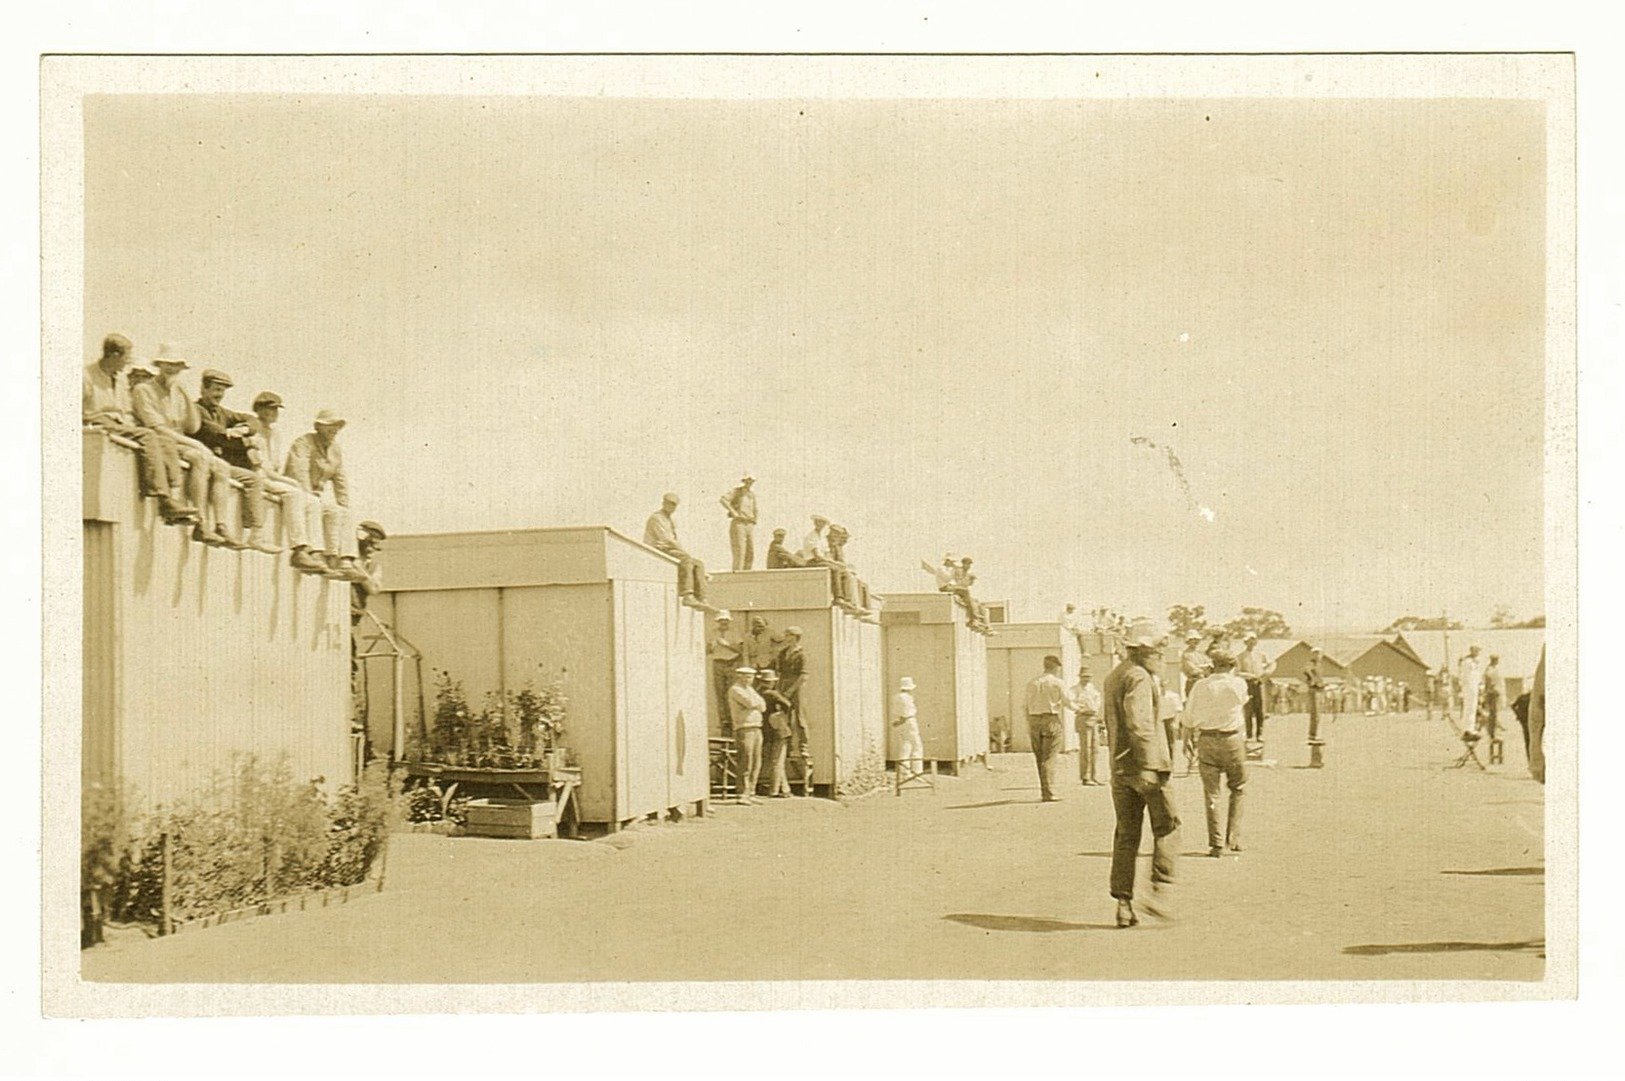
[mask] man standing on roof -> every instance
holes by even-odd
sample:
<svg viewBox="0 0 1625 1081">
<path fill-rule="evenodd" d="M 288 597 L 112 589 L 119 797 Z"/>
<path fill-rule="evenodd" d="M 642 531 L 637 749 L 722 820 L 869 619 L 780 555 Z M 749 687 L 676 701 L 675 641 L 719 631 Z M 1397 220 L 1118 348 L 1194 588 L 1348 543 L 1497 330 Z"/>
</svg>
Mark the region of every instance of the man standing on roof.
<svg viewBox="0 0 1625 1081">
<path fill-rule="evenodd" d="M 1116 923 L 1121 928 L 1139 923 L 1134 907 L 1136 866 L 1145 819 L 1149 818 L 1154 838 L 1151 878 L 1153 895 L 1142 904 L 1153 916 L 1170 917 L 1169 896 L 1176 871 L 1179 819 L 1169 791 L 1173 765 L 1161 719 L 1160 694 L 1153 676 L 1159 666 L 1163 637 L 1151 620 L 1137 619 L 1122 634 L 1127 656 L 1107 677 L 1102 692 L 1102 707 L 1111 762 L 1111 785 L 1116 822 L 1110 878 L 1110 894 L 1117 902 Z"/>
<path fill-rule="evenodd" d="M 649 516 L 646 525 L 643 543 L 678 560 L 678 587 L 683 602 L 704 608 L 704 586 L 707 575 L 703 563 L 688 553 L 680 545 L 674 520 L 674 513 L 680 501 L 676 493 L 668 492 L 663 495 L 662 508 Z"/>
<path fill-rule="evenodd" d="M 1236 659 L 1235 671 L 1246 683 L 1248 693 L 1245 739 L 1262 741 L 1266 716 L 1264 694 L 1265 683 L 1276 670 L 1275 662 L 1266 658 L 1257 648 L 1258 634 L 1249 631 L 1245 636 L 1245 649 Z"/>
<path fill-rule="evenodd" d="M 732 571 L 752 570 L 754 559 L 753 533 L 757 518 L 757 508 L 756 497 L 752 489 L 755 478 L 747 472 L 742 478 L 738 485 L 719 500 L 729 517 L 729 535 L 732 554 Z"/>
</svg>

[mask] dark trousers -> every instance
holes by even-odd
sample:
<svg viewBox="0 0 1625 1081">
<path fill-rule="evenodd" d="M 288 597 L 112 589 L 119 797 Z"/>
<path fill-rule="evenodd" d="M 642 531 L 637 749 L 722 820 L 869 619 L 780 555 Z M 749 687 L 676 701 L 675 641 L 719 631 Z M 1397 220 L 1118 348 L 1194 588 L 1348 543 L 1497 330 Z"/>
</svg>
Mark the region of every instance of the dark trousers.
<svg viewBox="0 0 1625 1081">
<path fill-rule="evenodd" d="M 681 596 L 689 597 L 704 602 L 706 571 L 702 562 L 686 554 L 668 553 L 673 555 L 679 560 L 678 573 L 679 592 Z"/>
<path fill-rule="evenodd" d="M 1133 900 L 1137 858 L 1145 819 L 1149 817 L 1154 838 L 1152 868 L 1152 883 L 1164 884 L 1173 882 L 1178 842 L 1177 832 L 1180 822 L 1166 784 L 1149 786 L 1143 792 L 1132 779 L 1114 773 L 1111 786 L 1116 822 L 1110 878 L 1111 897 L 1121 900 Z"/>
<path fill-rule="evenodd" d="M 1032 750 L 1036 760 L 1042 796 L 1045 800 L 1053 799 L 1054 773 L 1057 759 L 1064 746 L 1064 731 L 1060 716 L 1056 714 L 1028 715 L 1029 734 Z"/>
<path fill-rule="evenodd" d="M 1246 780 L 1245 749 L 1241 734 L 1203 732 L 1198 735 L 1199 768 L 1204 791 L 1208 847 L 1239 846 L 1243 791 Z M 1228 782 L 1229 794 L 1227 815 L 1221 831 L 1219 813 L 1220 788 L 1223 782 Z"/>
<path fill-rule="evenodd" d="M 1248 697 L 1245 713 L 1247 739 L 1263 739 L 1265 712 L 1262 680 L 1246 679 L 1248 690 Z"/>
<path fill-rule="evenodd" d="M 1308 696 L 1309 728 L 1308 739 L 1312 741 L 1319 739 L 1319 728 L 1320 720 L 1318 691 L 1310 691 Z"/>
<path fill-rule="evenodd" d="M 727 692 L 732 682 L 732 671 L 738 662 L 731 664 L 714 664 L 712 669 L 713 673 L 713 681 L 719 721 L 719 731 L 722 736 L 732 735 L 731 711 Z"/>
</svg>

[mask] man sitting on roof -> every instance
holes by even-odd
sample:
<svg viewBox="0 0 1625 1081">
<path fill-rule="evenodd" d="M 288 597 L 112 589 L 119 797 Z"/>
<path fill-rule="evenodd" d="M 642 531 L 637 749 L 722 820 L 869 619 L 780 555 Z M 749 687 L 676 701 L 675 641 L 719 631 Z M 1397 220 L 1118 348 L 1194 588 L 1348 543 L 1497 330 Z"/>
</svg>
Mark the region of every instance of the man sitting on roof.
<svg viewBox="0 0 1625 1081">
<path fill-rule="evenodd" d="M 194 437 L 201 427 L 202 419 L 196 404 L 178 381 L 180 373 L 190 367 L 189 362 L 175 354 L 171 346 L 164 344 L 150 361 L 157 371 L 155 379 L 139 386 L 131 396 L 132 406 L 140 424 L 164 435 L 172 441 L 179 457 L 188 467 L 186 489 L 189 503 L 199 509 L 201 519 L 194 530 L 192 539 L 215 546 L 242 546 L 226 536 L 223 527 L 230 476 L 228 465 L 207 446 Z"/>
<path fill-rule="evenodd" d="M 121 384 L 118 378 L 130 362 L 131 342 L 121 334 L 110 334 L 103 341 L 101 357 L 83 370 L 82 418 L 85 425 L 99 428 L 136 444 L 142 497 L 157 497 L 161 516 L 170 524 L 185 524 L 199 520 L 199 509 L 186 503 L 182 495 L 184 473 L 173 441 L 163 433 L 137 424 L 128 383 Z"/>
<path fill-rule="evenodd" d="M 275 428 L 283 406 L 281 397 L 272 391 L 263 391 L 254 398 L 255 455 L 265 491 L 280 498 L 282 515 L 291 549 L 290 565 L 303 573 L 317 575 L 329 569 L 328 553 L 311 549 L 311 537 L 320 532 L 321 503 L 283 470 L 287 460 L 287 451 L 281 432 Z"/>
<path fill-rule="evenodd" d="M 318 412 L 313 423 L 313 430 L 297 437 L 290 448 L 284 473 L 319 501 L 324 538 L 324 548 L 329 555 L 326 576 L 356 582 L 366 576 L 357 563 L 358 553 L 355 529 L 351 527 L 347 476 L 344 469 L 342 451 L 336 441 L 338 433 L 348 422 L 335 411 L 325 409 Z"/>
<path fill-rule="evenodd" d="M 226 373 L 207 368 L 201 375 L 201 393 L 196 403 L 200 418 L 197 438 L 225 463 L 230 479 L 240 486 L 242 522 L 247 534 L 243 546 L 271 554 L 280 554 L 281 549 L 267 541 L 263 534 L 265 511 L 261 478 L 250 455 L 249 439 L 254 433 L 255 416 L 227 409 L 223 404 L 224 393 L 234 384 Z"/>
<path fill-rule="evenodd" d="M 678 560 L 678 586 L 681 599 L 692 606 L 704 607 L 704 584 L 707 577 L 704 564 L 684 550 L 679 542 L 673 515 L 680 501 L 675 493 L 668 492 L 663 495 L 662 507 L 647 519 L 643 543 Z"/>
</svg>

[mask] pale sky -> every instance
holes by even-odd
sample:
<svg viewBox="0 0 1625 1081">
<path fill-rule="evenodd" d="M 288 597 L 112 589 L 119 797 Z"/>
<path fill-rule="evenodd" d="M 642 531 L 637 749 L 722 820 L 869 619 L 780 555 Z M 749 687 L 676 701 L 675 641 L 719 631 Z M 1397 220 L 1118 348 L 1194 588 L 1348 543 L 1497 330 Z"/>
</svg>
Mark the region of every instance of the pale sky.
<svg viewBox="0 0 1625 1081">
<path fill-rule="evenodd" d="M 720 497 L 746 469 L 758 476 L 760 550 L 776 525 L 799 537 L 816 511 L 848 527 L 852 562 L 881 591 L 930 588 L 917 562 L 950 551 L 974 556 L 984 598 L 1012 600 L 1017 618 L 1052 618 L 1066 600 L 1161 615 L 1171 603 L 1202 604 L 1221 620 L 1248 604 L 1280 610 L 1293 626 L 1375 630 L 1401 614 L 1449 614 L 1479 624 L 1501 602 L 1521 617 L 1542 611 L 1544 117 L 1538 104 L 1503 101 L 744 101 L 191 95 L 86 99 L 86 356 L 114 329 L 148 356 L 164 341 L 237 380 L 227 404 L 244 410 L 260 388 L 282 393 L 291 437 L 323 406 L 348 414 L 343 440 L 358 509 L 398 532 L 607 523 L 636 537 L 666 488 L 685 496 L 677 524 L 688 547 L 718 570 L 729 560 Z M 1169 446 L 1185 465 L 1188 499 L 1158 454 L 1131 439 Z"/>
</svg>

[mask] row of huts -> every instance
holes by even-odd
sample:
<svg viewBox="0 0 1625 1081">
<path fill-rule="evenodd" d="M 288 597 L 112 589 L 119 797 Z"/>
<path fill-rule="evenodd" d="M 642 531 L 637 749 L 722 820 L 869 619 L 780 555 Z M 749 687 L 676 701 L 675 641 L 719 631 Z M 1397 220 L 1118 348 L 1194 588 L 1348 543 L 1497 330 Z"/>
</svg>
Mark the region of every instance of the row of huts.
<svg viewBox="0 0 1625 1081">
<path fill-rule="evenodd" d="M 704 803 L 710 790 L 712 741 L 720 728 L 706 654 L 710 613 L 681 603 L 673 559 L 605 526 L 391 536 L 383 592 L 373 598 L 367 623 L 356 630 L 364 732 L 348 732 L 353 692 L 348 584 L 298 574 L 283 557 L 203 547 L 155 518 L 149 501 L 139 500 L 129 451 L 85 433 L 84 778 L 130 785 L 152 803 L 196 789 L 243 752 L 286 756 L 296 773 L 337 781 L 349 776 L 366 748 L 398 762 L 435 709 L 424 687 L 441 671 L 465 686 L 470 701 L 558 678 L 569 701 L 563 744 L 581 771 L 579 821 L 614 826 L 652 813 Z M 902 675 L 914 677 L 926 758 L 951 771 L 988 753 L 991 735 L 1007 750 L 1028 750 L 1023 693 L 1047 654 L 1060 656 L 1068 679 L 1087 661 L 1102 679 L 1114 661 L 1105 635 L 1074 635 L 1056 622 L 1009 622 L 1007 605 L 994 604 L 991 634 L 971 626 L 950 594 L 888 593 L 875 613 L 859 614 L 837 604 L 827 570 L 807 569 L 714 573 L 707 600 L 732 611 L 741 632 L 758 615 L 777 633 L 798 625 L 808 673 L 801 698 L 816 791 L 835 796 L 872 781 L 891 751 L 886 706 Z M 1425 685 L 1429 639 L 1321 641 L 1328 676 L 1380 674 Z M 1284 678 L 1293 678 L 1311 643 L 1265 642 Z"/>
</svg>

